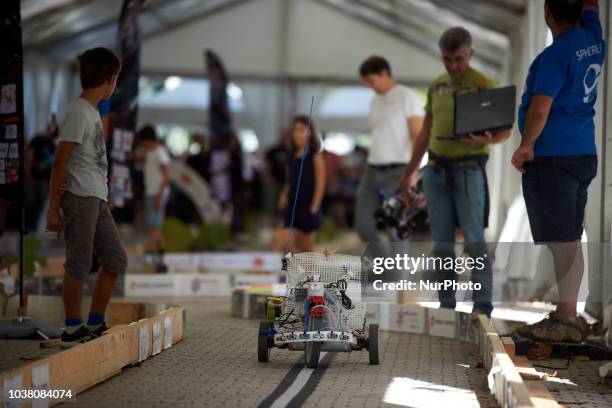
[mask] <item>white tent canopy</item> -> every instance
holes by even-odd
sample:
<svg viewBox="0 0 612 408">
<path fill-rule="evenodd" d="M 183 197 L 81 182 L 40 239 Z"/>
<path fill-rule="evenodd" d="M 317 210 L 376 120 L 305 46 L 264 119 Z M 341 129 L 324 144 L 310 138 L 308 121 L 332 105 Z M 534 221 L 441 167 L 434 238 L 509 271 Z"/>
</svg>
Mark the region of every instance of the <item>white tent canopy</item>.
<svg viewBox="0 0 612 408">
<path fill-rule="evenodd" d="M 273 77 L 296 77 L 355 80 L 357 64 L 367 55 L 378 53 L 389 56 L 401 78 L 411 82 L 429 81 L 438 68 L 437 39 L 443 30 L 454 25 L 464 25 L 473 32 L 478 53 L 477 62 L 494 74 L 499 73 L 506 62 L 509 42 L 504 32 L 486 27 L 500 27 L 507 30 L 519 23 L 526 8 L 523 1 L 474 2 L 474 10 L 483 10 L 485 15 L 473 14 L 477 20 L 486 21 L 486 26 L 470 20 L 450 2 L 415 0 L 390 1 L 312 0 L 147 0 L 141 19 L 143 39 L 143 72 L 168 72 L 201 75 L 203 70 L 202 51 L 207 48 L 218 50 L 236 75 Z M 114 45 L 121 0 L 92 1 L 57 0 L 45 2 L 23 0 L 24 42 L 27 49 L 71 62 L 79 51 L 94 45 Z"/>
</svg>

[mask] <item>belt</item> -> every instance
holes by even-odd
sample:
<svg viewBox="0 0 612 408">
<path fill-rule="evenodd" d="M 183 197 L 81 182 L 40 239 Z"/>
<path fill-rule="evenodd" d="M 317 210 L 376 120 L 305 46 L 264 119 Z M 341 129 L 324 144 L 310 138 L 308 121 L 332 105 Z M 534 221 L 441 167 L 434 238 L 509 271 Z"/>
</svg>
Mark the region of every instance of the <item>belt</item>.
<svg viewBox="0 0 612 408">
<path fill-rule="evenodd" d="M 404 167 L 408 164 L 404 163 L 390 163 L 388 164 L 368 164 L 368 167 L 372 168 L 376 170 L 387 170 L 396 169 L 402 167 Z"/>
<path fill-rule="evenodd" d="M 454 175 L 452 170 L 463 167 L 469 164 L 477 164 L 483 173 L 485 188 L 485 199 L 484 224 L 487 229 L 490 210 L 490 204 L 489 189 L 486 171 L 486 164 L 488 160 L 488 155 L 474 155 L 452 158 L 441 156 L 429 151 L 429 158 L 432 163 L 432 168 L 438 173 L 442 170 L 444 170 L 445 176 L 445 186 L 447 190 L 452 190 L 455 185 Z M 467 178 L 464 178 L 465 182 L 465 189 L 466 195 L 468 194 L 467 183 Z"/>
</svg>

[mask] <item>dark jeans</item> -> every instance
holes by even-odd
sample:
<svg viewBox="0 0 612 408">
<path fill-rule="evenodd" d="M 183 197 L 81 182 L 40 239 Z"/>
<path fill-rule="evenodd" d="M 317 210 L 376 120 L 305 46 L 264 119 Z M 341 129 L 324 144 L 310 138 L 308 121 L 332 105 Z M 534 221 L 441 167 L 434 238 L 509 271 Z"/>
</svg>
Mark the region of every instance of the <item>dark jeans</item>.
<svg viewBox="0 0 612 408">
<path fill-rule="evenodd" d="M 493 307 L 491 302 L 492 274 L 490 260 L 484 234 L 485 226 L 485 210 L 486 198 L 485 175 L 481 167 L 478 163 L 465 164 L 452 166 L 449 170 L 442 169 L 438 171 L 429 165 L 424 169 L 423 188 L 427 201 L 427 207 L 431 228 L 432 239 L 434 243 L 434 256 L 441 257 L 455 257 L 454 248 L 456 229 L 458 225 L 461 229 L 465 242 L 465 252 L 473 258 L 483 257 L 487 258 L 481 271 L 472 270 L 472 282 L 481 284 L 481 290 L 473 293 L 474 307 L 487 314 L 491 313 Z M 440 290 L 438 294 L 442 307 L 454 309 L 456 305 L 455 290 Z M 436 271 L 438 281 L 455 280 L 456 275 L 455 271 Z M 447 184 L 445 171 L 453 171 L 454 185 L 449 188 Z"/>
</svg>

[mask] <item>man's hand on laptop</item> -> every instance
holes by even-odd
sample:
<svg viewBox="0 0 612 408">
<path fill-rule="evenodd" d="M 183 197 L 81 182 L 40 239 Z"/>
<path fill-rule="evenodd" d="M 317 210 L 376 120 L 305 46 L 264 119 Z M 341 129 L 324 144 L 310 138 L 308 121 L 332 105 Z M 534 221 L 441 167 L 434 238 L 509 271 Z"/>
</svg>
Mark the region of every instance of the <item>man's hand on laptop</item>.
<svg viewBox="0 0 612 408">
<path fill-rule="evenodd" d="M 519 172 L 524 173 L 526 172 L 523 166 L 525 162 L 533 161 L 534 157 L 534 149 L 533 145 L 521 144 L 514 154 L 512 158 L 512 164 Z"/>
<path fill-rule="evenodd" d="M 491 144 L 493 141 L 493 137 L 494 137 L 492 133 L 488 131 L 485 131 L 483 135 L 478 135 L 470 133 L 464 140 L 469 143 L 478 144 L 484 144 L 482 145 Z"/>
</svg>

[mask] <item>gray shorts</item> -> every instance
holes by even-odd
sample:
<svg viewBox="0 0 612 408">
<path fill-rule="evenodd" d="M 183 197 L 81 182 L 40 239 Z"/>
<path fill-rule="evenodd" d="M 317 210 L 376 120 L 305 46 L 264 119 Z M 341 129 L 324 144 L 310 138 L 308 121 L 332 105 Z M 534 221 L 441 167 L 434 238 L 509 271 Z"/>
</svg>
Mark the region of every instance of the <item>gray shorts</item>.
<svg viewBox="0 0 612 408">
<path fill-rule="evenodd" d="M 63 214 L 64 234 L 66 246 L 66 256 L 65 269 L 67 274 L 82 280 L 87 279 L 91 269 L 92 258 L 94 253 L 102 266 L 106 271 L 116 274 L 124 274 L 127 267 L 127 254 L 119 235 L 114 220 L 106 202 L 95 197 L 81 197 L 66 191 L 61 201 L 61 207 Z"/>
</svg>

